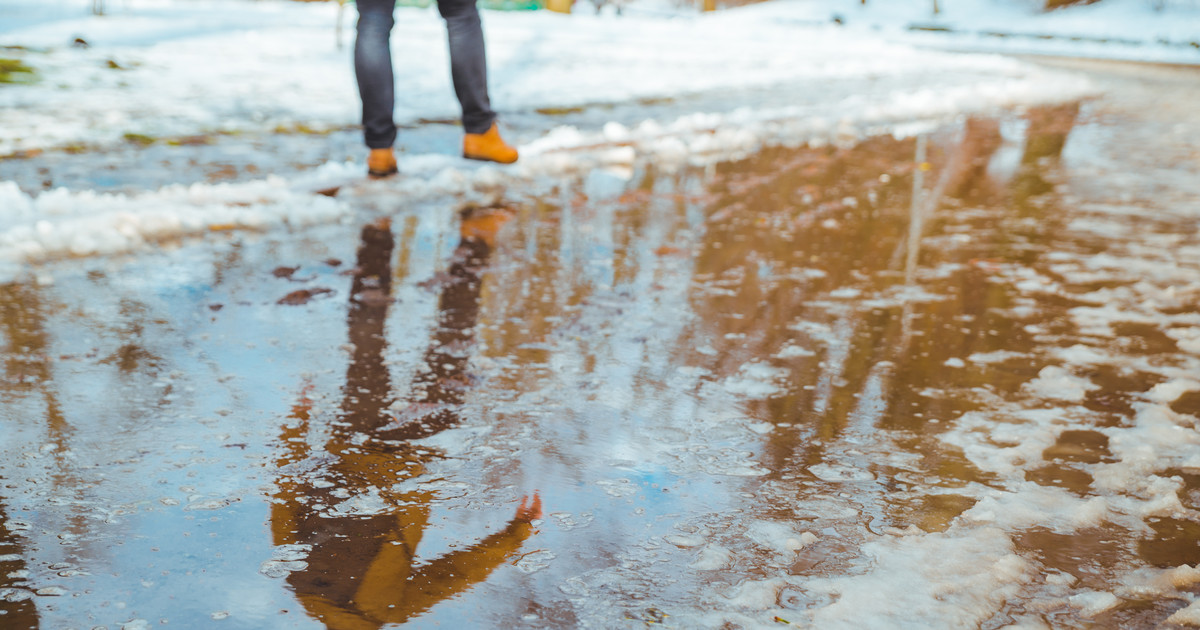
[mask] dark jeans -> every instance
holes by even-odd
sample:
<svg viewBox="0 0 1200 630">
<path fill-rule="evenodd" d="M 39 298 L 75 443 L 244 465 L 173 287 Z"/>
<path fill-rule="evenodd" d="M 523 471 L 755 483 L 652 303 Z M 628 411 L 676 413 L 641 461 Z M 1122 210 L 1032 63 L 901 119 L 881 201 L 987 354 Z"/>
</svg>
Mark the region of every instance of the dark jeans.
<svg viewBox="0 0 1200 630">
<path fill-rule="evenodd" d="M 393 118 L 394 102 L 394 80 L 389 39 L 394 22 L 394 0 L 357 0 L 359 15 L 355 48 L 355 71 L 363 107 L 363 123 L 366 145 L 373 149 L 391 147 L 395 141 L 396 129 Z M 453 86 L 462 109 L 462 121 L 466 133 L 484 133 L 497 118 L 490 106 L 487 89 L 485 49 L 480 17 L 474 0 L 438 0 L 438 9 L 447 26 Z"/>
</svg>

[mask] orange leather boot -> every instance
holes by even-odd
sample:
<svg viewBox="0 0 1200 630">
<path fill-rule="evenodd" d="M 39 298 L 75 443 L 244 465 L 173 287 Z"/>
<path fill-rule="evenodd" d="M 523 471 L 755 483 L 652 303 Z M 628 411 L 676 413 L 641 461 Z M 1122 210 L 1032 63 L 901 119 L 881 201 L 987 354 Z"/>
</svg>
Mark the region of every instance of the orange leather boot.
<svg viewBox="0 0 1200 630">
<path fill-rule="evenodd" d="M 372 149 L 367 157 L 368 177 L 374 179 L 378 179 L 388 177 L 398 172 L 397 162 L 392 148 L 384 149 Z"/>
<path fill-rule="evenodd" d="M 517 161 L 518 153 L 516 149 L 505 142 L 500 136 L 497 124 L 493 123 L 487 131 L 481 134 L 465 133 L 463 145 L 463 157 L 469 159 L 495 162 L 509 164 Z"/>
</svg>

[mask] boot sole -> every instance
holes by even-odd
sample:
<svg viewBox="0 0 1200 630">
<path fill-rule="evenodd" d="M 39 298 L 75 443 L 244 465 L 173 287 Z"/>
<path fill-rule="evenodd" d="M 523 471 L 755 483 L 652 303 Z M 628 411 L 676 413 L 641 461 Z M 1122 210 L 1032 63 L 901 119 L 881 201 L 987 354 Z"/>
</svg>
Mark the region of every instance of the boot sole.
<svg viewBox="0 0 1200 630">
<path fill-rule="evenodd" d="M 369 179 L 383 179 L 398 174 L 398 169 L 394 169 L 389 171 L 373 171 L 369 170 L 367 175 Z"/>
<path fill-rule="evenodd" d="M 492 158 L 480 156 L 475 156 L 464 153 L 461 156 L 465 159 L 477 161 L 490 162 L 502 164 L 511 164 L 516 162 L 519 158 L 515 158 L 510 161 L 503 161 Z"/>
</svg>

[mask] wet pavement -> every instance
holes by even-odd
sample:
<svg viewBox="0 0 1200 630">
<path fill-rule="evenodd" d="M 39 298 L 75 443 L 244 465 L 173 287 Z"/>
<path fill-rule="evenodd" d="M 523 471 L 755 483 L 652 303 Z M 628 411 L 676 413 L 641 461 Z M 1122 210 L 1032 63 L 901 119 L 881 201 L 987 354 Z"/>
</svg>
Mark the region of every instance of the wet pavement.
<svg viewBox="0 0 1200 630">
<path fill-rule="evenodd" d="M 1200 156 L 1200 74 L 1196 70 L 1090 67 L 1106 89 L 1098 99 L 963 121 L 918 138 L 874 138 L 850 147 L 780 149 L 710 168 L 600 170 L 483 207 L 443 198 L 414 204 L 377 195 L 347 222 L 288 233 L 230 233 L 133 257 L 55 263 L 35 280 L 1 286 L 0 623 L 4 628 L 285 627 L 749 628 L 762 627 L 1168 627 L 1197 621 L 1200 547 Z"/>
</svg>

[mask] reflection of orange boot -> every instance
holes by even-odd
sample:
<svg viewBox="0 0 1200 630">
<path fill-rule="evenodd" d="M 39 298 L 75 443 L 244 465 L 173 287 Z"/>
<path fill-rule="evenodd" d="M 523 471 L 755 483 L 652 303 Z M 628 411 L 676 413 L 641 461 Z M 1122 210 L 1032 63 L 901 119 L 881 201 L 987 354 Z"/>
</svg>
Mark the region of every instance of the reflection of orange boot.
<svg viewBox="0 0 1200 630">
<path fill-rule="evenodd" d="M 493 123 L 487 131 L 481 134 L 475 134 L 469 133 L 465 134 L 463 146 L 463 157 L 469 159 L 498 162 L 498 163 L 509 164 L 518 160 L 518 153 L 516 149 L 505 142 L 500 136 L 497 124 Z"/>
<path fill-rule="evenodd" d="M 495 247 L 497 234 L 503 225 L 514 216 L 512 212 L 504 208 L 472 208 L 462 213 L 460 227 L 460 235 L 464 240 L 473 239 L 481 241 L 490 249 Z"/>
<path fill-rule="evenodd" d="M 387 177 L 398 172 L 397 162 L 392 148 L 384 149 L 372 149 L 369 154 L 367 159 L 368 173 L 368 177 L 376 179 Z"/>
</svg>

